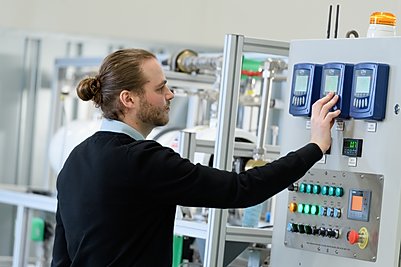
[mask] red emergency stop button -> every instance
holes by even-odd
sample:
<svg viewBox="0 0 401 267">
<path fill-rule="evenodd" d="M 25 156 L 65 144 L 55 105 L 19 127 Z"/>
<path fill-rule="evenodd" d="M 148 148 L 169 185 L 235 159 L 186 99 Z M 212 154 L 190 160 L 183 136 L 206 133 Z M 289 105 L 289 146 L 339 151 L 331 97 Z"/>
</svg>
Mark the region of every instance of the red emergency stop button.
<svg viewBox="0 0 401 267">
<path fill-rule="evenodd" d="M 347 233 L 347 238 L 349 242 L 351 245 L 355 244 L 359 242 L 359 233 L 357 231 L 353 230 L 352 230 Z"/>
</svg>

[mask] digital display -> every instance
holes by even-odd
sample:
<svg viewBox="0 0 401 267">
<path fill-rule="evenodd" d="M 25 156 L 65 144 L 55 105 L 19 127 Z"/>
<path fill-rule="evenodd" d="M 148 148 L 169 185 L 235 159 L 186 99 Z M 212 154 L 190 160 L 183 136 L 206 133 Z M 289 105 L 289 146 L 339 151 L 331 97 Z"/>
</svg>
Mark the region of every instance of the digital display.
<svg viewBox="0 0 401 267">
<path fill-rule="evenodd" d="M 356 149 L 358 145 L 358 142 L 355 140 L 347 140 L 346 143 L 346 147 L 349 149 Z"/>
<path fill-rule="evenodd" d="M 337 92 L 338 90 L 339 76 L 335 75 L 326 75 L 325 81 L 325 85 L 324 92 L 326 93 L 333 92 Z"/>
<path fill-rule="evenodd" d="M 299 93 L 306 93 L 307 89 L 307 88 L 309 77 L 308 75 L 296 75 L 296 78 L 294 92 Z"/>
<path fill-rule="evenodd" d="M 351 157 L 361 157 L 362 153 L 362 148 L 363 140 L 361 139 L 344 138 L 343 143 L 343 155 Z"/>
<path fill-rule="evenodd" d="M 299 63 L 294 65 L 293 73 L 291 83 L 291 96 L 289 108 L 289 113 L 295 116 L 311 116 L 311 112 L 313 103 L 319 98 L 319 94 L 321 86 L 322 72 L 322 65 L 311 63 Z"/>
<path fill-rule="evenodd" d="M 372 192 L 369 190 L 354 189 L 350 189 L 349 194 L 348 209 L 347 216 L 349 219 L 363 221 L 369 221 L 370 204 Z"/>
<path fill-rule="evenodd" d="M 369 76 L 357 76 L 356 79 L 355 93 L 357 94 L 360 93 L 365 94 L 369 94 L 370 89 L 371 77 Z"/>
<path fill-rule="evenodd" d="M 356 211 L 362 211 L 363 207 L 363 197 L 360 191 L 359 194 L 360 195 L 352 195 L 351 204 L 351 210 Z"/>
</svg>

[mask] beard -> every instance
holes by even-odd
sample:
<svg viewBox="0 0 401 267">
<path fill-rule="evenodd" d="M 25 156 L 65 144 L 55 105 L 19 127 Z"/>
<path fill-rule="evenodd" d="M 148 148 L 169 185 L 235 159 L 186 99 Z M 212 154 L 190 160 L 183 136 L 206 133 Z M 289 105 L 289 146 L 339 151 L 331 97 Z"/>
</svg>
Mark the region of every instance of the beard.
<svg viewBox="0 0 401 267">
<path fill-rule="evenodd" d="M 150 104 L 143 98 L 141 98 L 140 103 L 140 109 L 138 115 L 137 115 L 140 120 L 145 123 L 154 125 L 155 126 L 163 126 L 167 124 L 169 120 L 168 112 L 167 108 L 169 107 L 169 103 L 162 107 L 156 107 Z"/>
</svg>

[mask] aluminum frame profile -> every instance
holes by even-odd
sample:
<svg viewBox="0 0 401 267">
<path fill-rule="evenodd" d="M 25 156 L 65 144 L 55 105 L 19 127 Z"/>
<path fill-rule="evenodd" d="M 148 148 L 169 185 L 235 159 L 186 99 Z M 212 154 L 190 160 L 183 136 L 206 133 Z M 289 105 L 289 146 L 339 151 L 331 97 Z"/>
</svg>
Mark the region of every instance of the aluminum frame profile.
<svg viewBox="0 0 401 267">
<path fill-rule="evenodd" d="M 214 163 L 214 167 L 225 170 L 230 170 L 234 147 L 235 133 L 235 124 L 237 113 L 240 83 L 240 75 L 242 64 L 242 59 L 244 52 L 253 52 L 285 56 L 289 56 L 289 42 L 271 41 L 253 38 L 247 38 L 242 35 L 228 34 L 225 38 L 222 72 L 218 113 L 218 122 Z M 206 243 L 204 267 L 222 267 L 224 263 L 224 256 L 226 237 L 226 226 L 228 214 L 228 210 L 214 209 L 210 209 L 209 214 L 209 222 Z"/>
</svg>

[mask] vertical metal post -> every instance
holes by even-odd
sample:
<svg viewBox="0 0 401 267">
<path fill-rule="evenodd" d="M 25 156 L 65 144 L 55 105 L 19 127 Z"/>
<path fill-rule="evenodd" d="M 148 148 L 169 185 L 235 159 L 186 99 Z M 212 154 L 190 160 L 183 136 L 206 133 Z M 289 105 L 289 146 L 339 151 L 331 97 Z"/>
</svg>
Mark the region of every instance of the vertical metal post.
<svg viewBox="0 0 401 267">
<path fill-rule="evenodd" d="M 194 158 L 196 142 L 196 132 L 182 131 L 181 130 L 180 135 L 179 152 L 181 156 L 181 157 L 186 158 L 193 162 Z"/>
<path fill-rule="evenodd" d="M 51 104 L 48 128 L 47 136 L 47 140 L 51 140 L 52 137 L 56 130 L 59 125 L 61 114 L 60 106 L 61 104 L 60 98 L 59 79 L 60 65 L 58 65 L 56 60 L 55 68 L 53 73 L 52 84 L 51 100 Z M 55 182 L 52 181 L 51 176 L 57 175 L 51 170 L 50 165 L 50 161 L 47 159 L 44 163 L 44 172 L 43 177 L 44 183 L 52 192 L 55 187 Z M 49 151 L 50 146 L 50 142 L 47 142 L 46 151 Z"/>
<path fill-rule="evenodd" d="M 270 219 L 269 223 L 272 225 L 274 225 L 275 218 L 276 204 L 276 195 L 272 197 L 271 196 L 270 209 Z"/>
<path fill-rule="evenodd" d="M 264 66 L 263 75 L 263 83 L 261 95 L 261 102 L 259 116 L 258 130 L 257 139 L 256 153 L 260 159 L 264 159 L 265 149 L 264 149 L 266 142 L 266 134 L 268 126 L 269 115 L 270 107 L 271 96 L 272 82 L 273 76 L 270 68 L 271 64 L 269 62 L 265 62 Z"/>
<path fill-rule="evenodd" d="M 36 100 L 39 83 L 39 72 L 41 41 L 38 39 L 31 39 L 27 38 L 25 41 L 24 64 L 24 82 L 22 91 L 27 93 L 22 95 L 22 103 L 25 103 L 25 109 L 20 113 L 21 121 L 19 128 L 18 161 L 16 169 L 17 177 L 17 184 L 31 185 L 33 148 L 34 144 Z"/>
<path fill-rule="evenodd" d="M 214 154 L 214 167 L 225 170 L 232 170 L 232 162 L 235 133 L 236 118 L 237 112 L 239 94 L 240 80 L 240 73 L 242 66 L 242 50 L 244 37 L 239 35 L 226 35 L 225 40 L 223 61 L 218 112 L 218 122 L 216 144 Z M 209 220 L 207 237 L 206 241 L 205 258 L 204 267 L 223 267 L 225 244 L 225 238 L 227 219 L 228 215 L 226 210 L 216 209 L 210 209 L 209 214 Z"/>
<path fill-rule="evenodd" d="M 27 266 L 27 262 L 26 262 L 29 250 L 28 251 L 27 244 L 28 209 L 22 205 L 18 205 L 17 210 L 15 225 L 14 235 L 15 235 L 14 241 L 13 254 L 13 263 L 12 267 L 22 267 Z"/>
</svg>

